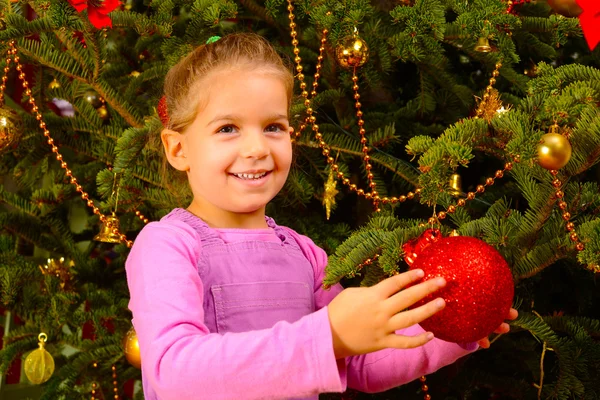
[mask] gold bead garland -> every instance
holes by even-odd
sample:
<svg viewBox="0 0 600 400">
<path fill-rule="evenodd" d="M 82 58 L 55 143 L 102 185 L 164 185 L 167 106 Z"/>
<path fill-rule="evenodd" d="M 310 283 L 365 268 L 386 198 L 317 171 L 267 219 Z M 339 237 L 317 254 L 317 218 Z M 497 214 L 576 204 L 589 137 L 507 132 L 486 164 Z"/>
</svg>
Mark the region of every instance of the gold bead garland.
<svg viewBox="0 0 600 400">
<path fill-rule="evenodd" d="M 119 400 L 119 388 L 117 379 L 116 366 L 114 365 L 112 365 L 111 370 L 112 368 L 113 390 L 114 394 L 113 396 L 115 400 Z"/>
<path fill-rule="evenodd" d="M 107 223 L 107 218 L 94 204 L 89 195 L 78 182 L 76 177 L 74 177 L 58 148 L 55 144 L 45 123 L 30 89 L 18 57 L 14 39 L 9 42 L 9 48 L 8 52 L 7 65 L 4 69 L 5 74 L 2 79 L 3 83 L 0 87 L 0 101 L 3 101 L 6 79 L 9 68 L 11 55 L 16 65 L 16 69 L 19 73 L 19 78 L 25 91 L 25 95 L 29 97 L 28 101 L 32 107 L 32 111 L 39 122 L 39 126 L 43 131 L 44 136 L 47 138 L 47 142 L 51 147 L 52 152 L 55 153 L 57 161 L 59 161 L 61 166 L 65 171 L 66 176 L 70 178 L 70 183 L 74 185 L 77 192 L 81 193 L 81 198 L 86 201 L 87 206 L 91 208 L 94 214 L 98 216 L 103 223 Z M 113 233 L 119 235 L 121 241 L 125 243 L 127 247 L 131 247 L 133 243 L 131 240 L 127 240 L 126 236 L 117 229 L 119 228 L 113 228 Z"/>
<path fill-rule="evenodd" d="M 301 64 L 302 59 L 299 54 L 296 25 L 294 12 L 294 7 L 291 0 L 287 0 L 288 4 L 287 9 L 289 13 L 288 17 L 290 21 L 290 35 L 292 39 L 295 67 L 297 73 L 296 77 L 300 83 L 301 94 L 304 99 L 304 104 L 306 108 L 307 117 L 305 119 L 305 124 L 301 124 L 297 133 L 296 138 L 306 128 L 306 124 L 310 124 L 314 133 L 317 143 L 331 168 L 336 174 L 338 179 L 352 191 L 368 199 L 372 199 L 375 205 L 380 202 L 383 204 L 389 204 L 402 203 L 408 199 L 412 199 L 421 192 L 420 188 L 398 197 L 386 197 L 380 198 L 377 192 L 365 193 L 364 189 L 359 189 L 356 184 L 350 183 L 350 179 L 346 178 L 343 172 L 339 171 L 339 167 L 331 155 L 331 149 L 327 143 L 323 140 L 323 136 L 319 131 L 319 127 L 316 123 L 316 118 L 313 114 L 312 102 L 304 82 L 303 68 Z M 323 53 L 325 49 L 326 37 L 328 33 L 328 29 L 323 29 L 319 56 L 313 85 L 313 89 L 310 94 L 313 99 L 316 94 L 316 90 L 324 56 Z M 362 117 L 362 112 L 360 109 L 360 103 L 356 97 L 358 89 L 356 73 L 353 76 L 356 103 L 358 103 L 357 112 L 357 117 Z M 364 136 L 365 131 L 362 128 L 361 144 L 363 144 L 363 154 L 366 146 L 366 139 Z M 367 153 L 363 158 L 365 165 L 369 165 L 370 156 Z M 369 183 L 370 187 L 374 189 L 375 182 L 370 178 Z M 358 121 L 364 125 L 362 118 Z M 375 207 L 376 211 L 380 211 L 379 207 Z M 373 174 L 367 171 L 368 176 Z"/>
</svg>

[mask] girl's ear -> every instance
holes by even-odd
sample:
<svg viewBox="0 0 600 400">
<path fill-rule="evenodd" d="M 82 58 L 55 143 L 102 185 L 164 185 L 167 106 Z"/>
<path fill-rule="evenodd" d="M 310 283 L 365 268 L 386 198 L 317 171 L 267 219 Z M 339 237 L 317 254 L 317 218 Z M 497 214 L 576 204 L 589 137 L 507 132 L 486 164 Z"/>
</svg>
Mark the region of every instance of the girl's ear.
<svg viewBox="0 0 600 400">
<path fill-rule="evenodd" d="M 184 135 L 172 130 L 166 129 L 161 130 L 161 140 L 163 144 L 168 162 L 176 169 L 180 171 L 189 171 L 189 163 L 184 152 L 184 144 L 183 146 Z"/>
</svg>

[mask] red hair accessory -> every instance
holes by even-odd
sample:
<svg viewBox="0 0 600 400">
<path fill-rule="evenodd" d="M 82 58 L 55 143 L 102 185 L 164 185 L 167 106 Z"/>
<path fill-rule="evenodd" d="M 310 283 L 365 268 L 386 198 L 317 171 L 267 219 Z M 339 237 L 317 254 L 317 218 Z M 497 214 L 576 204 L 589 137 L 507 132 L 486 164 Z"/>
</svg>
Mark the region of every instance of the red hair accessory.
<svg viewBox="0 0 600 400">
<path fill-rule="evenodd" d="M 160 119 L 164 127 L 167 127 L 169 120 L 168 110 L 165 96 L 162 96 L 159 101 L 157 107 L 157 112 Z"/>
</svg>

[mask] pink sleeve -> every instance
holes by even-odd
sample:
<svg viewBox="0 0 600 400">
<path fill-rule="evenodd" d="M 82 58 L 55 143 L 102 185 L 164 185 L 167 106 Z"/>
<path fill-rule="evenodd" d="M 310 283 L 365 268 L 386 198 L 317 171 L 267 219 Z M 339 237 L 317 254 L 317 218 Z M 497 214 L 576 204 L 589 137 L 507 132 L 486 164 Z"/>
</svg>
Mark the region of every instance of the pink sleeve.
<svg viewBox="0 0 600 400">
<path fill-rule="evenodd" d="M 308 315 L 293 323 L 279 322 L 270 329 L 240 333 L 211 334 L 204 323 L 203 298 L 203 285 L 195 266 L 199 255 L 199 240 L 195 231 L 184 223 L 171 220 L 148 224 L 140 233 L 126 262 L 127 277 L 131 298 L 129 306 L 133 314 L 133 322 L 139 340 L 144 378 L 161 400 L 175 400 L 196 398 L 219 399 L 242 398 L 246 399 L 304 397 L 323 392 L 339 392 L 345 389 L 333 353 L 326 308 Z"/>
<path fill-rule="evenodd" d="M 459 358 L 474 351 L 478 348 L 476 343 L 462 345 L 446 342 L 436 338 L 425 345 L 414 349 L 386 349 L 363 355 L 346 358 L 347 370 L 347 386 L 363 392 L 371 393 L 384 391 L 412 381 L 423 375 L 426 375 L 454 362 Z M 326 253 L 312 242 L 309 238 L 296 234 L 297 239 L 313 266 L 315 274 L 315 299 L 317 308 L 324 307 L 338 294 L 344 289 L 338 283 L 326 291 L 322 286 L 327 258 Z M 413 336 L 425 332 L 418 324 L 408 328 L 395 332 L 402 335 Z"/>
</svg>

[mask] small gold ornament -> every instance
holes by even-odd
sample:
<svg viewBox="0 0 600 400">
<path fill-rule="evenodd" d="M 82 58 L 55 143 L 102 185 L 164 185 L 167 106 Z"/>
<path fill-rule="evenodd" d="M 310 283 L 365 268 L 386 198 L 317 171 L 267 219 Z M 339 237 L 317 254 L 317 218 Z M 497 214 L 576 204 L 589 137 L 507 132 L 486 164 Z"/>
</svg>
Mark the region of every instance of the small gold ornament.
<svg viewBox="0 0 600 400">
<path fill-rule="evenodd" d="M 336 49 L 336 57 L 337 61 L 343 68 L 347 68 L 349 69 L 362 66 L 367 62 L 369 55 L 368 47 L 365 41 L 358 37 L 356 28 L 353 36 L 344 40 Z"/>
<path fill-rule="evenodd" d="M 550 132 L 542 136 L 537 149 L 539 165 L 548 170 L 557 170 L 565 166 L 569 162 L 572 152 L 572 148 L 568 140 L 565 136 L 558 133 L 558 127 L 556 124 L 551 127 Z"/>
<path fill-rule="evenodd" d="M 583 11 L 581 7 L 578 4 L 576 0 L 547 0 L 548 5 L 557 13 L 566 17 L 578 17 Z"/>
<path fill-rule="evenodd" d="M 499 93 L 496 89 L 490 88 L 486 93 L 488 94 L 487 98 L 483 99 L 479 102 L 478 109 L 478 115 L 489 123 L 494 117 L 509 110 L 504 107 L 500 99 Z"/>
<path fill-rule="evenodd" d="M 109 116 L 108 110 L 104 104 L 97 109 L 98 115 L 99 115 L 101 119 L 106 120 Z"/>
<path fill-rule="evenodd" d="M 124 9 L 128 11 L 132 9 L 134 4 L 133 0 L 126 0 L 124 5 Z"/>
<path fill-rule="evenodd" d="M 492 49 L 489 43 L 489 41 L 487 37 L 480 37 L 477 42 L 476 46 L 474 48 L 475 51 L 480 52 L 486 53 L 492 51 Z"/>
<path fill-rule="evenodd" d="M 532 78 L 536 77 L 538 73 L 538 68 L 536 64 L 532 61 L 530 61 L 524 70 L 524 74 L 529 77 Z"/>
<path fill-rule="evenodd" d="M 54 360 L 50 353 L 45 350 L 45 343 L 47 340 L 47 335 L 43 332 L 38 335 L 39 344 L 38 342 L 39 348 L 31 352 L 26 358 L 24 364 L 24 371 L 28 379 L 34 384 L 41 384 L 47 381 L 53 374 L 55 367 Z"/>
<path fill-rule="evenodd" d="M 50 258 L 48 259 L 46 264 L 38 266 L 43 275 L 48 275 L 57 277 L 61 282 L 60 286 L 63 290 L 70 282 L 71 278 L 71 268 L 75 265 L 74 261 L 66 262 L 63 256 L 57 260 Z"/>
<path fill-rule="evenodd" d="M 449 236 L 451 237 L 455 237 L 460 236 L 459 232 L 455 229 L 453 229 Z"/>
<path fill-rule="evenodd" d="M 61 87 L 61 85 L 59 81 L 55 78 L 54 78 L 52 82 L 50 82 L 49 86 L 48 86 L 50 90 L 55 90 Z"/>
<path fill-rule="evenodd" d="M 142 74 L 138 71 L 135 70 L 133 71 L 128 75 L 134 78 L 136 78 Z"/>
<path fill-rule="evenodd" d="M 103 99 L 95 92 L 90 90 L 90 91 L 85 92 L 84 97 L 85 100 L 95 108 L 97 109 L 103 105 Z"/>
<path fill-rule="evenodd" d="M 18 141 L 22 133 L 21 124 L 21 120 L 15 112 L 6 107 L 0 107 L 0 155 L 5 151 L 10 150 Z"/>
<path fill-rule="evenodd" d="M 450 189 L 451 187 L 450 194 L 454 197 L 459 197 L 462 193 L 462 179 L 460 175 L 456 173 L 453 173 L 450 178 L 449 183 Z"/>
<path fill-rule="evenodd" d="M 137 335 L 133 327 L 126 333 L 123 339 L 123 345 L 125 357 L 130 364 L 136 368 L 141 369 L 141 355 Z"/>
<path fill-rule="evenodd" d="M 102 223 L 100 231 L 94 238 L 95 242 L 96 241 L 107 243 L 120 243 L 121 239 L 119 235 L 113 231 L 116 227 L 117 231 L 119 228 L 119 220 L 114 212 L 112 215 L 106 217 L 106 223 Z"/>
<path fill-rule="evenodd" d="M 330 218 L 331 210 L 335 203 L 335 196 L 340 192 L 336 188 L 337 183 L 335 179 L 333 170 L 330 169 L 329 175 L 327 180 L 325 184 L 325 187 L 323 199 L 323 204 L 325 205 L 326 213 L 326 217 L 328 221 Z"/>
</svg>

